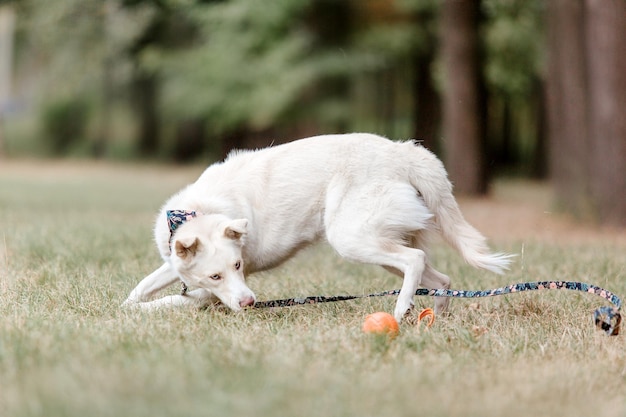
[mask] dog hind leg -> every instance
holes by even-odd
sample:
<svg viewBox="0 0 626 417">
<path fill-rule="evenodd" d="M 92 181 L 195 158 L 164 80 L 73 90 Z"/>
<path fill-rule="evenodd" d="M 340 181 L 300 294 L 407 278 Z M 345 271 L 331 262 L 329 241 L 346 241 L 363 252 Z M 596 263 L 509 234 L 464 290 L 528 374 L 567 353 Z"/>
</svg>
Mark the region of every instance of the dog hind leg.
<svg viewBox="0 0 626 417">
<path fill-rule="evenodd" d="M 324 222 L 328 241 L 341 256 L 351 260 L 393 268 L 402 274 L 403 282 L 394 311 L 395 320 L 401 321 L 408 310 L 414 305 L 413 298 L 416 290 L 421 283 L 426 264 L 426 253 L 417 247 L 417 232 L 426 229 L 430 223 L 432 216 L 412 186 L 380 177 L 375 181 L 353 183 L 351 178 L 338 180 L 329 186 Z"/>
<path fill-rule="evenodd" d="M 422 280 L 422 284 L 425 288 L 434 289 L 449 289 L 451 281 L 448 276 L 434 269 L 427 263 Z M 435 314 L 441 314 L 445 313 L 448 307 L 450 298 L 446 297 L 435 297 Z"/>
<path fill-rule="evenodd" d="M 422 276 L 421 284 L 424 288 L 433 289 L 440 289 L 442 288 L 449 289 L 451 280 L 448 276 L 436 270 L 427 262 Z M 449 297 L 435 297 L 435 313 L 440 314 L 445 313 L 449 304 Z M 402 278 L 404 275 L 400 270 L 386 266 L 382 266 L 388 271 Z"/>
<path fill-rule="evenodd" d="M 380 265 L 401 272 L 403 278 L 403 282 L 394 311 L 394 316 L 399 323 L 414 305 L 413 298 L 415 293 L 421 282 L 425 266 L 425 254 L 422 250 L 404 246 L 399 243 L 386 242 L 382 245 L 376 237 L 368 237 L 357 234 L 353 236 L 342 234 L 338 236 L 330 232 L 327 240 L 342 257 L 359 262 Z"/>
</svg>

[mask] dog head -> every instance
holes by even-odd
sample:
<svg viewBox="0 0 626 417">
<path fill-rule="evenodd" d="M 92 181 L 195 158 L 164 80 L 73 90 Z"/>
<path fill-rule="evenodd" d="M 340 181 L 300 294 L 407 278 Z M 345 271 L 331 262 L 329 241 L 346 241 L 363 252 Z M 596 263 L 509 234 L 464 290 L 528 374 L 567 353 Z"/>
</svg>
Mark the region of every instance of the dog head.
<svg viewBox="0 0 626 417">
<path fill-rule="evenodd" d="M 253 305 L 255 301 L 255 294 L 246 286 L 244 272 L 244 261 L 242 255 L 242 248 L 245 242 L 248 221 L 244 219 L 231 219 L 221 215 L 202 215 L 188 221 L 176 228 L 172 235 L 170 263 L 184 283 L 190 287 L 194 287 L 206 289 L 219 298 L 221 302 L 233 310 L 237 311 L 247 306 Z"/>
</svg>

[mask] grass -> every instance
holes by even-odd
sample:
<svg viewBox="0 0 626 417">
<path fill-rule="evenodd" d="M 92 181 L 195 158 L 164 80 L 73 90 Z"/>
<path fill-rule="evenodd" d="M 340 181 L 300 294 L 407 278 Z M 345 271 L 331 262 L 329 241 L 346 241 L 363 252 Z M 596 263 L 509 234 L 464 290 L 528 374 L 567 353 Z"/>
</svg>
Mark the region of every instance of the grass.
<svg viewBox="0 0 626 417">
<path fill-rule="evenodd" d="M 271 310 L 253 310 L 237 314 L 217 309 L 200 311 L 185 309 L 147 313 L 119 310 L 119 305 L 138 281 L 160 264 L 151 236 L 152 221 L 162 201 L 200 173 L 201 167 L 183 168 L 72 162 L 0 162 L 0 416 L 210 416 L 215 415 L 296 416 L 498 416 L 557 415 L 580 416 L 626 416 L 626 363 L 624 336 L 607 337 L 591 325 L 592 310 L 606 303 L 598 297 L 568 292 L 535 292 L 474 301 L 453 300 L 450 316 L 440 317 L 428 332 L 402 323 L 400 336 L 392 341 L 363 334 L 360 329 L 364 316 L 374 311 L 393 311 L 393 297 Z M 468 218 L 491 237 L 495 248 L 520 254 L 510 274 L 501 277 L 468 268 L 447 246 L 434 247 L 435 266 L 452 276 L 455 289 L 480 289 L 533 279 L 586 280 L 626 296 L 624 232 L 595 229 L 546 212 L 548 194 L 543 186 L 510 182 L 498 184 L 493 199 L 461 201 Z M 250 277 L 249 284 L 260 299 L 323 294 L 358 294 L 400 287 L 399 281 L 379 268 L 343 262 L 325 246 L 306 251 L 279 269 Z M 419 307 L 431 306 L 432 299 L 416 299 Z"/>
</svg>

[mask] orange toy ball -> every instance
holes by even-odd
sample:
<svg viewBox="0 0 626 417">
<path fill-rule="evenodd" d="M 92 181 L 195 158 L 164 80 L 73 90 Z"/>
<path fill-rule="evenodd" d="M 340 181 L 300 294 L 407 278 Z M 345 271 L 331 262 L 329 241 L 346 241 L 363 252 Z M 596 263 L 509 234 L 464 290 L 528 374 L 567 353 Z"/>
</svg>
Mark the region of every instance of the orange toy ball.
<svg viewBox="0 0 626 417">
<path fill-rule="evenodd" d="M 396 337 L 399 333 L 399 327 L 398 323 L 393 316 L 385 312 L 378 312 L 367 315 L 362 327 L 363 332 L 377 334 L 387 334 L 391 338 Z"/>
</svg>

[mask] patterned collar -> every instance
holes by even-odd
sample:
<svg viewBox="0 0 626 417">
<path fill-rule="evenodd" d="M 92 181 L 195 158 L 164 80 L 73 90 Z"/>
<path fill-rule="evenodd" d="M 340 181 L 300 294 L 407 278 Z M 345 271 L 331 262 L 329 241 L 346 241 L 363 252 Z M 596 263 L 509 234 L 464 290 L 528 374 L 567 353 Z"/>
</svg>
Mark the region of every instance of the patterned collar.
<svg viewBox="0 0 626 417">
<path fill-rule="evenodd" d="M 169 243 L 170 255 L 172 251 L 172 242 L 174 233 L 181 225 L 190 220 L 196 217 L 201 213 L 195 211 L 179 210 L 166 210 L 166 216 L 168 227 L 170 231 Z M 186 295 L 188 288 L 184 281 L 183 282 L 181 278 L 181 295 Z"/>
<path fill-rule="evenodd" d="M 197 217 L 198 213 L 196 211 L 176 210 L 166 210 L 166 217 L 168 225 L 170 232 L 169 243 L 170 251 L 171 253 L 171 248 L 174 232 L 182 225 L 193 218 Z"/>
</svg>

